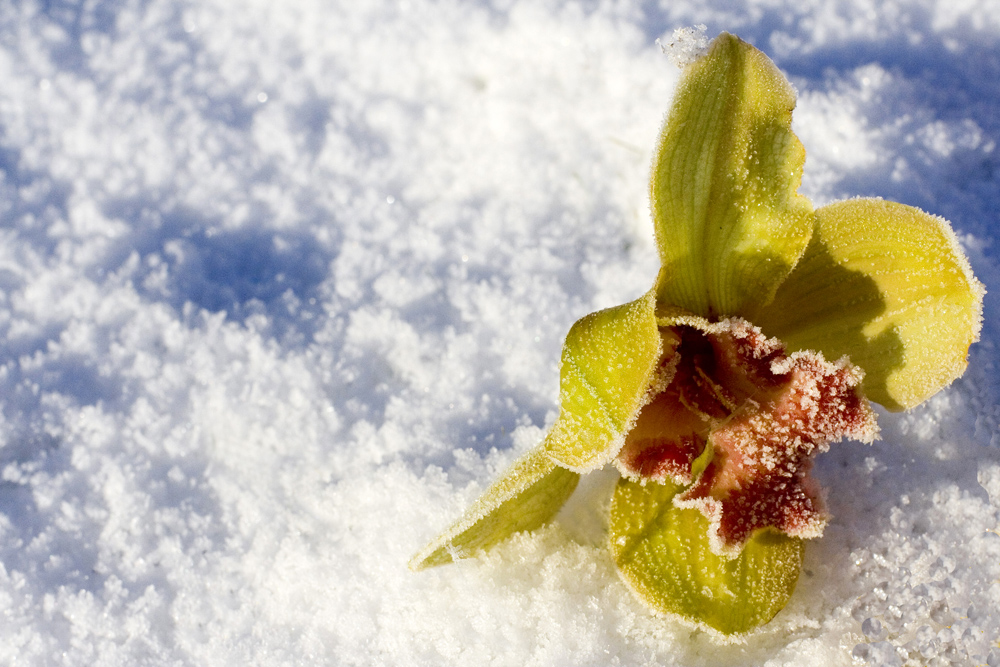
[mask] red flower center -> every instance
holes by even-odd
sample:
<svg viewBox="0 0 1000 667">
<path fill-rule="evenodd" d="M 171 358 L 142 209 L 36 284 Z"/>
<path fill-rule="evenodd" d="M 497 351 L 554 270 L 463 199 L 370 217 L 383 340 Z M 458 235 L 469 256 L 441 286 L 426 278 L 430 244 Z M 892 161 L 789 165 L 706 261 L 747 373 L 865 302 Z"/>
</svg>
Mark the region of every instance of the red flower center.
<svg viewBox="0 0 1000 667">
<path fill-rule="evenodd" d="M 735 556 L 755 530 L 770 527 L 798 537 L 818 537 L 827 520 L 817 483 L 809 476 L 813 456 L 844 437 L 870 442 L 877 436 L 876 417 L 860 391 L 861 371 L 844 359 L 830 364 L 821 354 L 807 351 L 786 354 L 782 343 L 743 320 L 732 318 L 708 326 L 706 332 L 691 326 L 676 326 L 663 331 L 665 373 L 673 366 L 673 375 L 640 412 L 618 457 L 618 466 L 628 478 L 655 482 L 672 481 L 690 486 L 673 501 L 679 506 L 698 508 L 710 521 L 710 542 L 715 553 Z"/>
</svg>

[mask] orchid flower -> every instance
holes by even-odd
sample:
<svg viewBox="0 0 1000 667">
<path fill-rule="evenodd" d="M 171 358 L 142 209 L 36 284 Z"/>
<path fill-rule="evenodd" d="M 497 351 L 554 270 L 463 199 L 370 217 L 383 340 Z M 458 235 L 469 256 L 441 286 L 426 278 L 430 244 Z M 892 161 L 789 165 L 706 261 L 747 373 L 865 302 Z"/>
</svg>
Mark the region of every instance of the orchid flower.
<svg viewBox="0 0 1000 667">
<path fill-rule="evenodd" d="M 770 620 L 789 600 L 801 567 L 804 539 L 820 537 L 828 519 L 819 487 L 809 473 L 813 457 L 844 437 L 871 443 L 879 431 L 869 399 L 892 411 L 911 409 L 964 372 L 969 346 L 978 339 L 984 293 L 947 222 L 909 206 L 875 199 L 855 199 L 816 208 L 798 192 L 806 152 L 790 127 L 795 98 L 791 85 L 763 52 L 724 32 L 685 70 L 655 153 L 650 202 L 662 268 L 651 290 L 637 300 L 583 317 L 568 332 L 561 359 L 560 414 L 541 444 L 512 465 L 455 524 L 412 559 L 414 570 L 439 565 L 487 550 L 515 532 L 537 528 L 553 517 L 575 488 L 580 475 L 613 462 L 621 473 L 610 509 L 608 548 L 624 581 L 649 606 L 726 635 L 744 633 Z"/>
</svg>

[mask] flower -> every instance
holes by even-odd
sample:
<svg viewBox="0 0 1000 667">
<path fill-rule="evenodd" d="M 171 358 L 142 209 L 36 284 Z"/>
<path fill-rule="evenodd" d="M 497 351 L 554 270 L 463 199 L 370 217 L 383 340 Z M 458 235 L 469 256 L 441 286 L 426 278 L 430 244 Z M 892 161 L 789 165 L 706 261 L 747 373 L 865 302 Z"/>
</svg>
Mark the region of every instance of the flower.
<svg viewBox="0 0 1000 667">
<path fill-rule="evenodd" d="M 559 417 L 539 446 L 516 462 L 454 525 L 415 556 L 410 565 L 417 570 L 477 554 L 518 531 L 534 529 L 549 520 L 574 490 L 580 475 L 613 462 L 621 473 L 609 514 L 609 549 L 625 582 L 651 607 L 727 635 L 746 632 L 771 619 L 789 600 L 801 566 L 804 539 L 819 537 L 827 520 L 820 490 L 809 474 L 813 456 L 845 437 L 871 443 L 879 433 L 869 398 L 890 410 L 911 409 L 963 373 L 969 346 L 979 338 L 983 293 L 947 222 L 906 205 L 872 199 L 853 199 L 815 209 L 798 192 L 806 152 L 790 127 L 795 100 L 792 86 L 761 51 L 724 32 L 685 70 L 659 141 L 651 181 L 651 207 L 662 268 L 652 289 L 636 301 L 585 316 L 570 328 L 562 353 Z"/>
</svg>

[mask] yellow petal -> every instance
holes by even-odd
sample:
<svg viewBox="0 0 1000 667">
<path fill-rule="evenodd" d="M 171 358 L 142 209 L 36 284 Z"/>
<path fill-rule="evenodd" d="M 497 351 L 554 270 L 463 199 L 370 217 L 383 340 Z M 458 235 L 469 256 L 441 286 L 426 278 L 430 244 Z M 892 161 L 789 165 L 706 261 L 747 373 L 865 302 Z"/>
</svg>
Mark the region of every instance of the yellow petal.
<svg viewBox="0 0 1000 667">
<path fill-rule="evenodd" d="M 656 153 L 651 182 L 651 204 L 662 267 L 657 286 L 660 301 L 706 317 L 744 315 L 755 303 L 768 301 L 805 249 L 814 226 L 810 201 L 797 194 L 806 152 L 790 128 L 795 96 L 790 83 L 764 54 L 731 34 L 723 33 L 713 42 L 709 54 L 689 65 L 679 86 Z"/>
<path fill-rule="evenodd" d="M 463 517 L 413 558 L 410 565 L 414 570 L 448 563 L 490 548 L 515 532 L 534 529 L 549 520 L 571 494 L 579 479 L 579 472 L 594 469 L 611 460 L 618 452 L 639 411 L 650 396 L 651 385 L 657 382 L 662 345 L 655 312 L 655 293 L 651 291 L 638 300 L 588 315 L 574 324 L 567 336 L 562 355 L 560 416 L 541 446 L 519 460 L 475 502 Z"/>
<path fill-rule="evenodd" d="M 532 530 L 542 525 L 556 513 L 576 487 L 579 475 L 556 465 L 546 453 L 543 445 L 515 461 L 502 478 L 492 485 L 472 506 L 461 519 L 417 554 L 410 562 L 411 569 L 418 570 L 449 563 L 457 559 L 472 556 L 495 545 L 516 532 Z"/>
<path fill-rule="evenodd" d="M 816 234 L 799 264 L 781 287 L 772 303 L 752 318 L 767 334 L 782 338 L 791 349 L 820 349 L 829 359 L 846 355 L 867 373 L 862 386 L 868 397 L 893 411 L 917 405 L 961 375 L 967 364 L 968 347 L 979 338 L 984 289 L 974 276 L 948 222 L 911 207 L 881 200 L 853 199 L 818 209 Z"/>
<path fill-rule="evenodd" d="M 560 398 L 562 411 L 547 440 L 547 447 L 551 456 L 563 466 L 581 472 L 595 469 L 610 461 L 618 452 L 639 411 L 651 397 L 651 384 L 656 382 L 656 373 L 663 348 L 655 314 L 655 294 L 651 291 L 638 300 L 590 314 L 575 323 L 567 335 L 562 354 Z"/>
<path fill-rule="evenodd" d="M 622 577 L 647 604 L 656 610 L 678 615 L 726 634 L 744 633 L 768 621 L 785 606 L 794 589 L 801 565 L 803 550 L 802 541 L 768 529 L 756 531 L 736 558 L 728 559 L 718 556 L 709 548 L 708 521 L 698 510 L 677 508 L 671 500 L 683 487 L 670 483 L 641 485 L 622 478 L 616 489 L 611 510 L 610 531 L 611 550 Z"/>
</svg>

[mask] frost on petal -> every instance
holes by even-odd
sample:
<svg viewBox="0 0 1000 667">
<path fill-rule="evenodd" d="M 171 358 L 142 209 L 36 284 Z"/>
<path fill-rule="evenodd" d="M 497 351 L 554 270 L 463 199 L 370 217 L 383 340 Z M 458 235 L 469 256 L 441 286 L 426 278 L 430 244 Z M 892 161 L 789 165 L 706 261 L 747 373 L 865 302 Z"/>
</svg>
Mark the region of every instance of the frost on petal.
<svg viewBox="0 0 1000 667">
<path fill-rule="evenodd" d="M 444 564 L 490 548 L 515 532 L 538 528 L 556 513 L 575 488 L 580 473 L 601 466 L 618 453 L 641 408 L 666 387 L 674 375 L 673 351 L 679 341 L 671 332 L 658 329 L 655 313 L 655 294 L 651 291 L 638 300 L 588 315 L 575 323 L 567 336 L 562 355 L 560 416 L 542 445 L 513 464 L 457 522 L 412 559 L 411 568 L 418 569 Z"/>
<path fill-rule="evenodd" d="M 664 43 L 660 39 L 656 40 L 664 53 L 669 55 L 672 61 L 679 67 L 684 68 L 707 54 L 709 41 L 705 34 L 707 28 L 703 23 L 693 27 L 685 27 L 674 30 L 671 41 Z"/>
<path fill-rule="evenodd" d="M 642 600 L 655 609 L 677 615 L 692 624 L 731 636 L 747 632 L 768 621 L 784 607 L 794 589 L 801 565 L 803 550 L 802 540 L 771 530 L 757 531 L 736 558 L 725 558 L 713 552 L 708 535 L 708 520 L 697 510 L 679 508 L 672 502 L 682 487 L 671 482 L 643 484 L 621 479 L 616 488 L 611 507 L 609 527 L 611 553 L 623 579 Z"/>
<path fill-rule="evenodd" d="M 686 484 L 692 482 L 692 464 L 703 451 L 708 434 L 708 424 L 696 413 L 688 409 L 681 400 L 676 387 L 671 387 L 661 393 L 642 409 L 634 427 L 629 433 L 616 462 L 619 469 L 625 477 L 635 480 L 644 479 L 660 482 L 670 480 L 676 483 Z"/>
<path fill-rule="evenodd" d="M 765 337 L 758 329 L 738 320 L 726 320 L 719 331 L 708 335 L 715 347 L 726 386 L 744 397 L 739 407 L 708 436 L 713 457 L 691 487 L 674 500 L 679 507 L 697 508 L 710 520 L 710 542 L 715 553 L 734 557 L 753 532 L 771 526 L 789 535 L 804 538 L 820 536 L 827 520 L 816 483 L 809 477 L 812 456 L 827 449 L 830 443 L 846 437 L 871 443 L 878 433 L 874 414 L 859 390 L 863 374 L 844 359 L 836 363 L 827 362 L 821 354 L 804 351 L 785 356 L 778 341 Z M 746 390 L 755 385 L 757 392 Z"/>
<path fill-rule="evenodd" d="M 616 462 L 623 475 L 630 479 L 645 479 L 660 482 L 669 479 L 677 483 L 689 484 L 692 480 L 692 464 L 702 453 L 712 425 L 729 415 L 735 408 L 736 397 L 713 378 L 717 366 L 713 346 L 700 328 L 713 326 L 700 318 L 691 318 L 688 325 L 663 328 L 665 348 L 672 350 L 669 364 L 673 369 L 670 380 L 640 412 L 633 427 L 628 434 Z"/>
<path fill-rule="evenodd" d="M 585 472 L 598 468 L 613 459 L 620 449 L 640 410 L 669 378 L 673 368 L 663 366 L 665 340 L 658 329 L 655 314 L 655 295 L 652 291 L 630 303 L 589 314 L 575 323 L 568 334 L 563 348 L 560 383 L 560 414 L 547 440 L 548 454 L 562 466 L 578 472 Z"/>
<path fill-rule="evenodd" d="M 819 349 L 831 359 L 846 355 L 865 371 L 864 390 L 868 397 L 893 411 L 911 408 L 941 389 L 965 371 L 969 346 L 978 339 L 982 318 L 983 287 L 974 275 L 949 223 L 904 204 L 871 199 L 853 199 L 817 209 L 817 230 L 803 258 L 779 289 L 773 302 L 752 315 L 752 320 L 770 335 L 778 336 L 792 349 Z"/>
<path fill-rule="evenodd" d="M 687 65 L 659 140 L 651 176 L 651 207 L 662 266 L 656 286 L 661 303 L 676 306 L 705 317 L 745 314 L 761 301 L 768 302 L 806 248 L 815 223 L 810 202 L 797 192 L 806 155 L 791 127 L 795 91 L 775 65 L 760 51 L 727 32 L 714 39 L 706 55 Z"/>
<path fill-rule="evenodd" d="M 579 480 L 579 475 L 556 465 L 541 445 L 517 460 L 469 509 L 463 517 L 412 558 L 410 569 L 419 570 L 449 563 L 457 559 L 469 557 L 494 546 L 516 532 L 532 530 L 539 527 L 553 517 L 574 490 Z"/>
</svg>

